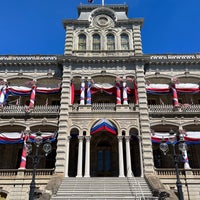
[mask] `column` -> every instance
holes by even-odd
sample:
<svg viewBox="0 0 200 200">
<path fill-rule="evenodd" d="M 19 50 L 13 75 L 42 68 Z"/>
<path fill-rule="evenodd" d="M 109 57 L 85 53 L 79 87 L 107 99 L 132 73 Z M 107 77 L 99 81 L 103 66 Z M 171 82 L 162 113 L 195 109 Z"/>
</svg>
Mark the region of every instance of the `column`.
<svg viewBox="0 0 200 200">
<path fill-rule="evenodd" d="M 36 91 L 36 87 L 35 83 L 32 87 L 31 95 L 30 96 L 30 100 L 29 107 L 34 107 L 35 103 Z"/>
<path fill-rule="evenodd" d="M 119 177 L 124 177 L 124 164 L 123 153 L 123 149 L 122 142 L 123 136 L 118 136 L 118 141 L 119 155 Z"/>
<path fill-rule="evenodd" d="M 90 80 L 88 78 L 87 91 L 87 98 L 86 103 L 87 105 L 91 105 L 91 87 L 92 85 Z"/>
<path fill-rule="evenodd" d="M 144 173 L 149 174 L 153 174 L 154 172 L 153 153 L 151 140 L 150 129 L 150 121 L 148 111 L 148 107 L 146 90 L 145 83 L 145 78 L 144 63 L 140 62 L 142 63 L 137 62 L 139 63 L 136 63 L 136 71 L 135 73 L 137 82 L 138 98 L 139 114 L 139 118 L 138 127 L 140 131 L 141 139 L 142 150 L 141 152 L 142 160 L 144 168 Z"/>
<path fill-rule="evenodd" d="M 116 103 L 117 105 L 121 105 L 121 97 L 120 84 L 118 81 L 116 84 Z"/>
<path fill-rule="evenodd" d="M 69 145 L 71 137 L 72 136 L 68 136 L 66 142 L 66 151 L 65 166 L 65 177 L 68 177 L 68 173 L 69 163 Z"/>
<path fill-rule="evenodd" d="M 86 148 L 85 163 L 85 173 L 84 177 L 90 177 L 90 142 L 91 136 L 85 136 L 86 142 Z"/>
<path fill-rule="evenodd" d="M 127 89 L 126 86 L 126 80 L 124 80 L 123 83 L 123 105 L 127 105 L 128 103 Z"/>
<path fill-rule="evenodd" d="M 173 106 L 175 107 L 179 106 L 178 97 L 177 92 L 174 85 L 174 88 L 172 85 L 171 90 L 172 88 L 173 102 Z"/>
<path fill-rule="evenodd" d="M 85 103 L 85 82 L 83 81 L 85 81 L 83 77 L 81 80 L 81 86 L 80 99 L 80 105 L 84 105 Z"/>
<path fill-rule="evenodd" d="M 132 177 L 132 168 L 131 161 L 130 146 L 130 136 L 125 136 L 126 146 L 126 154 L 127 168 L 127 177 Z"/>
<path fill-rule="evenodd" d="M 83 153 L 83 140 L 84 136 L 78 136 L 79 141 L 78 152 L 78 163 L 77 172 L 77 176 L 75 177 L 82 177 L 82 167 Z"/>
</svg>

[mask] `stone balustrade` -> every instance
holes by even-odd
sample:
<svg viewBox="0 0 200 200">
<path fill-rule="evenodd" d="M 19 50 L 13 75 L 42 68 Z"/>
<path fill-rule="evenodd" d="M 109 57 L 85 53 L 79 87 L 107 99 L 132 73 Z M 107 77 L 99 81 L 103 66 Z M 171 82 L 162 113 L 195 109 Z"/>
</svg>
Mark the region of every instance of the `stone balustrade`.
<svg viewBox="0 0 200 200">
<path fill-rule="evenodd" d="M 113 112 L 117 111 L 117 110 L 116 106 L 117 107 L 115 103 L 94 103 L 90 105 L 80 105 L 76 103 L 77 104 L 70 105 L 70 111 L 74 112 L 82 110 L 79 108 L 85 108 L 83 107 L 87 108 L 86 107 L 88 108 L 87 111 L 96 112 Z M 134 111 L 136 110 L 135 105 L 136 104 L 131 103 L 128 105 L 119 105 L 123 107 L 123 106 L 127 106 L 129 111 Z"/>
<path fill-rule="evenodd" d="M 33 114 L 47 114 L 45 115 L 52 114 L 57 114 L 58 116 L 59 112 L 60 106 L 54 105 L 49 105 L 47 106 L 43 105 L 39 105 L 32 108 L 27 106 L 22 106 L 12 105 L 8 105 L 10 106 L 5 106 L 1 107 L 0 111 L 0 115 L 8 115 L 12 114 L 16 115 Z"/>
<path fill-rule="evenodd" d="M 176 174 L 176 173 L 175 169 L 163 168 L 156 168 L 155 170 L 157 175 L 160 176 L 167 176 L 167 177 L 171 176 L 175 176 Z M 188 172 L 190 172 L 193 176 L 197 176 L 200 177 L 200 169 L 179 169 L 179 174 L 180 176 L 184 175 Z"/>
<path fill-rule="evenodd" d="M 11 177 L 16 176 L 20 174 L 21 175 L 23 175 L 27 177 L 28 176 L 32 176 L 33 170 L 31 169 L 0 169 L 0 177 L 8 177 L 13 178 Z M 36 171 L 36 175 L 39 176 L 46 176 L 53 175 L 54 173 L 54 169 L 37 169 Z"/>
<path fill-rule="evenodd" d="M 149 111 L 151 113 L 171 113 L 175 112 L 188 113 L 193 113 L 200 112 L 200 105 L 198 104 L 191 104 L 193 105 L 187 104 L 183 104 L 178 107 L 174 108 L 174 106 L 172 105 L 148 105 Z"/>
</svg>

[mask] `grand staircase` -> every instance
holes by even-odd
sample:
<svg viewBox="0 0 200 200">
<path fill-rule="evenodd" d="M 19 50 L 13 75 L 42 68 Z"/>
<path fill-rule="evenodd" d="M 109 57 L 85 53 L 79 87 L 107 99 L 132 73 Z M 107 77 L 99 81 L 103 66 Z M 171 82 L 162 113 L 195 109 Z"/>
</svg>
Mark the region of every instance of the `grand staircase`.
<svg viewBox="0 0 200 200">
<path fill-rule="evenodd" d="M 116 199 L 124 200 L 131 199 L 144 200 L 148 200 L 157 199 L 154 197 L 152 197 L 152 194 L 144 178 L 138 177 L 139 178 L 134 177 L 128 178 L 115 178 L 105 177 L 103 178 L 64 178 L 57 192 L 57 194 L 52 197 L 51 200 L 76 200 L 80 199 L 88 200 L 92 199 L 99 200 L 118 200 Z"/>
</svg>

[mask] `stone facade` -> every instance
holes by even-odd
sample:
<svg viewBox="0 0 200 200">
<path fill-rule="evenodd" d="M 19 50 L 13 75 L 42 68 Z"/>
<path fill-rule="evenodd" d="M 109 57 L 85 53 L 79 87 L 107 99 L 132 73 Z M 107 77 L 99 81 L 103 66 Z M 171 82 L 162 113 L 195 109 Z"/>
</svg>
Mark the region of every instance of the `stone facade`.
<svg viewBox="0 0 200 200">
<path fill-rule="evenodd" d="M 44 193 L 54 194 L 56 190 L 52 185 L 52 180 L 56 179 L 56 188 L 62 177 L 129 177 L 133 176 L 146 178 L 156 192 L 167 191 L 172 194 L 177 192 L 175 172 L 172 159 L 161 154 L 158 144 L 152 143 L 152 134 L 157 133 L 168 133 L 170 129 L 191 131 L 196 133 L 200 132 L 199 114 L 200 102 L 200 93 L 178 93 L 179 105 L 173 106 L 173 95 L 169 92 L 164 95 L 159 95 L 147 92 L 148 86 L 153 84 L 162 85 L 171 85 L 173 80 L 186 84 L 200 84 L 200 54 L 195 54 L 177 55 L 179 54 L 153 55 L 142 54 L 142 47 L 141 32 L 143 19 L 129 19 L 127 15 L 128 7 L 124 5 L 94 6 L 82 6 L 78 8 L 79 15 L 78 19 L 63 20 L 63 25 L 66 31 L 64 55 L 51 55 L 43 56 L 39 55 L 23 56 L 0 56 L 0 70 L 1 90 L 6 89 L 10 91 L 19 87 L 32 87 L 34 83 L 37 87 L 34 106 L 30 107 L 30 94 L 24 95 L 10 93 L 7 99 L 1 103 L 0 120 L 0 133 L 8 133 L 20 132 L 29 130 L 32 134 L 38 131 L 45 132 L 57 133 L 56 141 L 52 142 L 53 152 L 45 158 L 41 158 L 38 167 L 36 179 L 36 185 L 39 194 Z M 23 144 L 0 144 L 0 150 L 2 158 L 0 162 L 0 195 L 11 200 L 23 200 L 28 199 L 29 188 L 32 172 L 31 159 L 27 157 L 26 169 L 19 169 Z M 199 149 L 199 144 L 190 144 L 188 150 L 190 168 L 184 169 L 183 164 L 179 164 L 181 180 L 185 199 L 199 199 L 200 195 L 199 185 L 200 167 L 200 159 L 197 153 Z M 61 88 L 58 93 L 38 92 L 41 87 L 46 88 Z M 161 181 L 159 188 L 156 184 L 157 179 Z"/>
</svg>

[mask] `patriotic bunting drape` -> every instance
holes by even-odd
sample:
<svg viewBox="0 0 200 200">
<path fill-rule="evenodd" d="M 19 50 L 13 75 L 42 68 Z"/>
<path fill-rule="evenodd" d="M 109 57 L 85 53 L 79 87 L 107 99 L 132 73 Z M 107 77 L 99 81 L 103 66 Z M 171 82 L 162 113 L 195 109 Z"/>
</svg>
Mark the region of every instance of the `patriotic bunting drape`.
<svg viewBox="0 0 200 200">
<path fill-rule="evenodd" d="M 200 132 L 186 132 L 184 136 L 184 140 L 186 143 L 187 144 L 200 144 Z M 169 143 L 168 139 L 170 135 L 168 134 L 170 133 L 156 133 L 158 132 L 154 133 L 151 135 L 151 139 L 153 143 L 161 143 L 162 139 L 163 137 L 168 144 L 169 144 Z"/>
<path fill-rule="evenodd" d="M 100 120 L 95 124 L 94 125 L 91 129 L 91 134 L 94 134 L 100 131 L 107 131 L 113 134 L 117 134 L 117 129 L 114 124 L 112 124 L 109 120 L 105 119 L 102 119 Z"/>
</svg>

